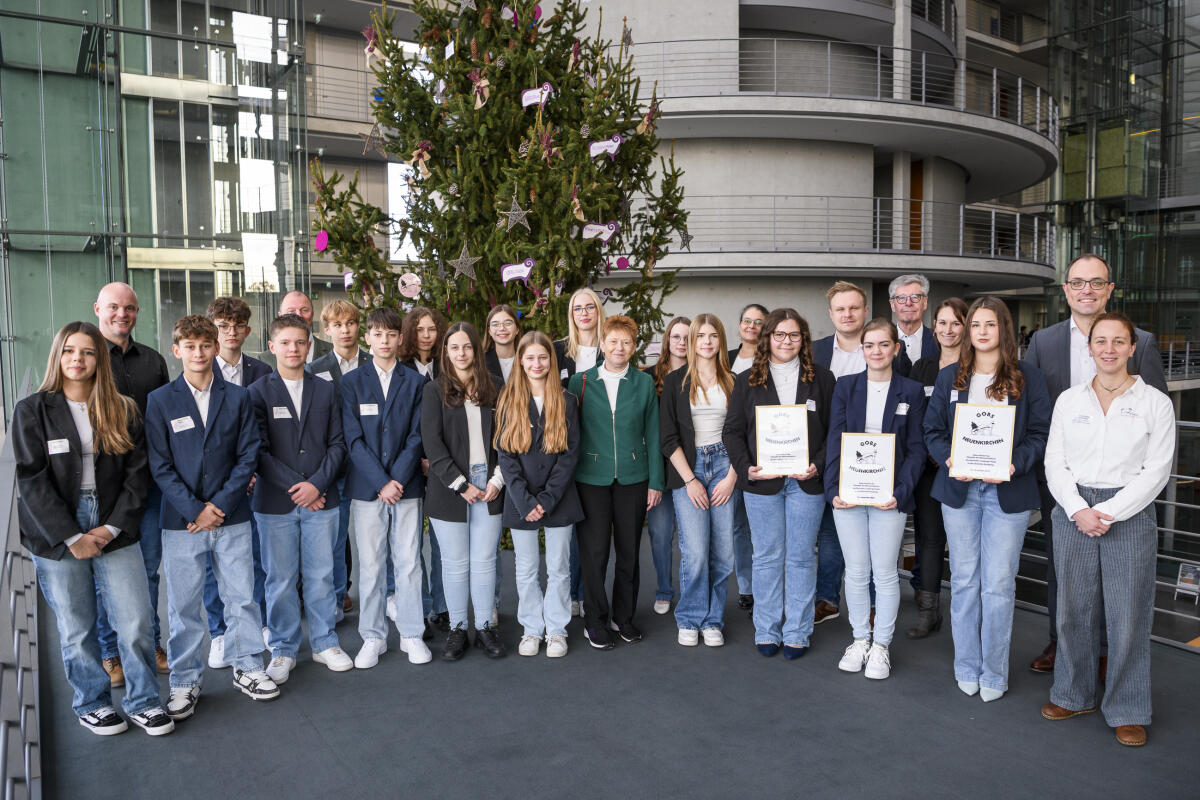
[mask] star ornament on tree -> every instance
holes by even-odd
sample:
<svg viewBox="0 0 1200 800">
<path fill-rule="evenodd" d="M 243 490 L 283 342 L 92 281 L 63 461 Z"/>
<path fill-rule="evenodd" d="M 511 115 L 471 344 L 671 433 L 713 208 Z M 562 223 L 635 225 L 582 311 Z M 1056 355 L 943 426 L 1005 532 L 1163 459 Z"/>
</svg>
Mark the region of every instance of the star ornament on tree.
<svg viewBox="0 0 1200 800">
<path fill-rule="evenodd" d="M 460 15 L 464 13 L 468 10 L 477 10 L 475 0 L 460 0 L 459 5 L 459 13 Z"/>
<path fill-rule="evenodd" d="M 691 252 L 691 243 L 694 238 L 694 236 L 690 234 L 686 228 L 684 228 L 679 232 L 681 243 L 681 245 Z"/>
<path fill-rule="evenodd" d="M 468 253 L 468 247 L 464 243 L 459 257 L 448 262 L 454 269 L 457 274 L 463 275 L 472 280 L 476 280 L 475 267 L 475 263 L 479 261 L 483 257 L 470 257 Z"/>
<path fill-rule="evenodd" d="M 527 232 L 532 232 L 527 219 L 529 211 L 521 209 L 518 203 L 516 190 L 514 192 L 510 210 L 506 212 L 500 212 L 501 216 L 507 219 L 505 231 L 509 231 L 517 225 L 522 225 L 526 228 Z"/>
</svg>

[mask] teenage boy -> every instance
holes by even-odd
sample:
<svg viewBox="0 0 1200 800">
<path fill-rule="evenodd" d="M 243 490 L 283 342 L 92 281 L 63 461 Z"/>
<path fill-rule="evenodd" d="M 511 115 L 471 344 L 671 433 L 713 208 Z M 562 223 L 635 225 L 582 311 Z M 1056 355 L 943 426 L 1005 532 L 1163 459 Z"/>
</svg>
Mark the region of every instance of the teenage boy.
<svg viewBox="0 0 1200 800">
<path fill-rule="evenodd" d="M 311 334 L 301 316 L 289 314 L 276 318 L 271 325 L 269 347 L 278 369 L 249 387 L 262 440 L 258 465 L 259 476 L 251 502 L 261 538 L 263 561 L 266 568 L 267 615 L 272 657 L 266 673 L 277 685 L 286 681 L 294 667 L 301 637 L 298 579 L 303 578 L 304 606 L 313 660 L 339 672 L 352 669 L 353 663 L 340 647 L 335 631 L 334 544 L 337 535 L 339 494 L 336 481 L 346 456 L 340 409 L 333 385 L 304 372 Z"/>
<path fill-rule="evenodd" d="M 256 701 L 277 698 L 279 689 L 262 668 L 261 612 L 252 597 L 254 580 L 251 550 L 250 505 L 246 494 L 257 465 L 259 435 L 248 391 L 215 377 L 212 370 L 218 336 L 215 325 L 204 317 L 189 314 L 174 324 L 172 352 L 182 363 L 182 375 L 149 395 L 146 416 L 146 439 L 151 472 L 163 495 L 161 514 L 164 570 L 168 588 L 170 692 L 167 714 L 177 721 L 192 715 L 198 701 L 204 665 L 201 648 L 205 629 L 201 603 L 207 558 L 211 557 L 227 625 L 225 654 L 234 662 L 234 686 Z"/>
<path fill-rule="evenodd" d="M 271 373 L 271 366 L 242 352 L 244 343 L 250 332 L 251 309 L 245 301 L 238 297 L 226 296 L 214 299 L 207 308 L 206 317 L 216 326 L 218 334 L 218 352 L 211 368 L 217 378 L 244 388 Z M 224 656 L 224 635 L 226 631 L 223 604 L 219 594 L 210 559 L 206 569 L 204 602 L 208 617 L 211 642 L 208 663 L 211 668 L 223 668 L 231 666 Z M 258 603 L 261 617 L 266 620 L 265 585 L 265 571 L 262 566 L 259 536 L 255 521 L 251 517 L 251 536 L 254 567 L 254 600 Z"/>
<path fill-rule="evenodd" d="M 389 550 L 394 563 L 395 598 L 401 651 L 407 653 L 411 664 L 428 663 L 432 655 L 422 639 L 424 633 L 420 569 L 421 499 L 425 483 L 419 463 L 423 454 L 420 431 L 421 397 L 425 378 L 417 372 L 399 366 L 396 356 L 400 344 L 402 320 L 398 312 L 389 308 L 372 309 L 366 320 L 373 359 L 372 365 L 355 370 L 341 380 L 344 435 L 351 456 L 345 489 L 351 500 L 351 522 L 359 554 L 360 598 L 359 630 L 364 644 L 354 660 L 356 668 L 372 668 L 386 649 L 386 561 Z"/>
</svg>

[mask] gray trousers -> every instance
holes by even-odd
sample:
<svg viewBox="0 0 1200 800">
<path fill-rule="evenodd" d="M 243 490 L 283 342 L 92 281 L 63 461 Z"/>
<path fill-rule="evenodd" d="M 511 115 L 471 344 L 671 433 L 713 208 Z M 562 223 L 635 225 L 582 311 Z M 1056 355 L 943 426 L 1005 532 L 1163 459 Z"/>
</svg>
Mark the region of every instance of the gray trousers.
<svg viewBox="0 0 1200 800">
<path fill-rule="evenodd" d="M 1102 537 L 1086 537 L 1057 505 L 1053 512 L 1054 559 L 1057 576 L 1058 646 L 1050 701 L 1068 710 L 1085 710 L 1099 705 L 1109 727 L 1151 724 L 1150 641 L 1153 613 L 1157 543 L 1156 519 L 1152 503 L 1127 521 L 1113 523 Z M 1108 644 L 1107 681 L 1100 699 L 1097 683 L 1097 667 L 1105 632 Z M 1078 487 L 1082 498 L 1092 506 L 1113 496 L 1119 490 Z"/>
</svg>

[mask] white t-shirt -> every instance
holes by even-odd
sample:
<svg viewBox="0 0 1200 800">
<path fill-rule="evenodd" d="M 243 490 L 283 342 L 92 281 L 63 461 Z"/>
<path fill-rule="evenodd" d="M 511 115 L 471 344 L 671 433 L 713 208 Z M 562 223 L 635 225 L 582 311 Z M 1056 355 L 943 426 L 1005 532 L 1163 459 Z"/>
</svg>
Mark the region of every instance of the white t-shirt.
<svg viewBox="0 0 1200 800">
<path fill-rule="evenodd" d="M 534 396 L 533 398 L 537 411 L 541 414 L 544 410 L 544 396 Z"/>
<path fill-rule="evenodd" d="M 80 441 L 82 453 L 80 489 L 96 489 L 94 432 L 89 419 L 87 403 L 67 400 L 68 404 Z"/>
<path fill-rule="evenodd" d="M 498 357 L 498 361 L 500 365 L 504 381 L 507 382 L 510 376 L 515 358 L 515 356 L 506 358 Z"/>
<path fill-rule="evenodd" d="M 1007 400 L 1001 401 L 997 401 L 988 396 L 986 392 L 993 382 L 995 377 L 994 374 L 974 373 L 971 379 L 968 394 L 968 402 L 972 404 L 987 405 L 1003 405 L 1007 403 Z"/>
<path fill-rule="evenodd" d="M 867 397 L 865 421 L 865 432 L 873 434 L 881 433 L 885 404 L 890 384 L 890 380 L 886 382 L 872 381 L 866 381 L 867 389 Z"/>
<path fill-rule="evenodd" d="M 294 406 L 297 415 L 301 415 L 302 409 L 303 379 L 296 380 L 292 380 L 281 378 L 283 381 Z"/>
<path fill-rule="evenodd" d="M 719 384 L 706 388 L 701 388 L 698 400 L 690 404 L 696 447 L 700 447 L 720 443 L 722 439 L 722 432 L 727 409 L 727 398 Z"/>
<path fill-rule="evenodd" d="M 594 346 L 584 346 L 580 345 L 578 348 L 578 353 L 575 359 L 576 372 L 582 372 L 590 368 L 596 364 L 598 355 L 598 347 Z"/>
<path fill-rule="evenodd" d="M 740 374 L 749 369 L 753 365 L 754 357 L 743 357 L 739 355 L 739 356 L 735 358 L 731 366 L 731 370 L 735 375 Z"/>
</svg>

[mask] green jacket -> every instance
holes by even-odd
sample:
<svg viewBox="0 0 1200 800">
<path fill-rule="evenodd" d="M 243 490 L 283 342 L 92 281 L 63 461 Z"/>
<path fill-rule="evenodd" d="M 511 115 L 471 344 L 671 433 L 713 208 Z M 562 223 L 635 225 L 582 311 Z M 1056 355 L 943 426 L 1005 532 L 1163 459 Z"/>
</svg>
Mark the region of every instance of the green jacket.
<svg viewBox="0 0 1200 800">
<path fill-rule="evenodd" d="M 599 376 L 600 364 L 570 378 L 568 390 L 580 398 L 581 416 L 580 456 L 575 475 L 576 482 L 604 487 L 614 482 L 626 485 L 647 481 L 650 489 L 662 491 L 664 487 L 664 463 L 658 452 L 659 430 L 659 404 L 652 377 L 630 365 L 619 386 L 615 413 L 610 406 L 606 386 Z"/>
</svg>

